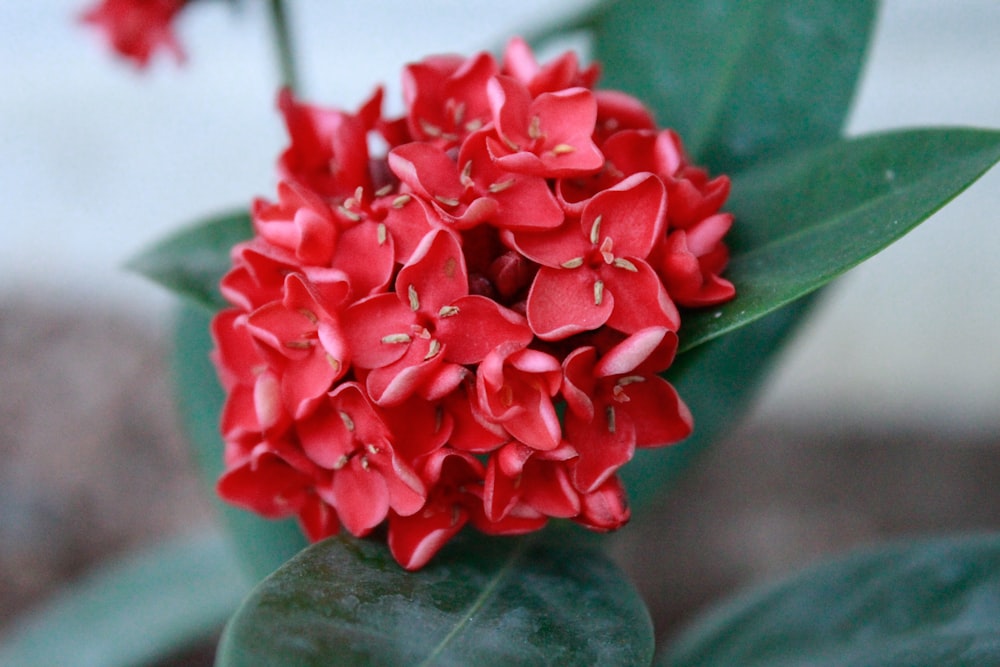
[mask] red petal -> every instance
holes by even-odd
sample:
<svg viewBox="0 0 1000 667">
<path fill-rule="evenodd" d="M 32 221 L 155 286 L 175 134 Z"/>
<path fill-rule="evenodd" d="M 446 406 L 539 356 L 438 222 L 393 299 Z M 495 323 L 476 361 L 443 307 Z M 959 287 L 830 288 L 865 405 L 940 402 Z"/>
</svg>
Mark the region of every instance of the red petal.
<svg viewBox="0 0 1000 667">
<path fill-rule="evenodd" d="M 529 116 L 532 102 L 531 96 L 526 87 L 514 79 L 506 76 L 496 76 L 487 83 L 487 92 L 491 110 L 499 135 L 508 146 L 508 150 L 517 151 L 533 141 L 528 135 Z"/>
<path fill-rule="evenodd" d="M 400 270 L 395 285 L 397 295 L 405 303 L 409 302 L 410 308 L 436 318 L 443 307 L 453 304 L 457 299 L 468 294 L 468 282 L 465 261 L 459 241 L 449 232 L 442 230 L 434 230 L 425 237 L 407 265 Z"/>
<path fill-rule="evenodd" d="M 648 327 L 663 327 L 676 331 L 680 326 L 680 315 L 655 271 L 646 262 L 633 258 L 631 262 L 636 271 L 609 266 L 602 267 L 601 276 L 605 278 L 605 295 L 609 292 L 614 296 L 614 309 L 607 320 L 608 326 L 625 333 L 632 333 Z"/>
<path fill-rule="evenodd" d="M 578 259 L 583 260 L 592 252 L 593 244 L 588 240 L 589 229 L 581 234 L 581 224 L 576 219 L 569 219 L 558 227 L 551 230 L 530 232 L 516 232 L 504 238 L 510 238 L 515 248 L 526 257 L 545 266 L 560 269 L 565 262 Z"/>
<path fill-rule="evenodd" d="M 688 408 L 681 400 L 675 389 L 666 381 L 656 376 L 647 376 L 645 381 L 633 383 L 623 388 L 629 400 L 617 408 L 629 414 L 634 425 L 637 447 L 653 447 L 673 444 L 689 436 L 693 428 L 693 418 Z"/>
<path fill-rule="evenodd" d="M 549 517 L 570 518 L 579 514 L 581 508 L 579 495 L 571 482 L 565 464 L 560 461 L 547 461 L 532 459 L 526 467 L 521 482 L 521 500 L 535 510 Z"/>
<path fill-rule="evenodd" d="M 541 147 L 536 151 L 546 166 L 546 177 L 565 177 L 584 172 L 591 172 L 600 169 L 604 163 L 604 156 L 592 141 L 597 115 L 597 104 L 592 91 L 578 87 L 539 95 L 532 104 L 531 113 L 540 119 L 540 128 L 544 138 Z M 565 147 L 571 150 L 559 150 Z"/>
<path fill-rule="evenodd" d="M 303 531 L 311 542 L 315 542 L 336 534 L 339 530 L 340 526 L 336 511 L 328 504 L 315 494 L 309 494 L 298 514 L 298 522 Z"/>
<path fill-rule="evenodd" d="M 589 493 L 599 486 L 633 457 L 635 444 L 635 432 L 631 419 L 619 411 L 615 411 L 613 416 L 605 409 L 598 408 L 592 422 L 585 422 L 571 413 L 566 414 L 566 427 L 567 439 L 580 455 L 573 466 L 573 480 L 577 489 L 584 493 Z M 609 406 L 610 411 L 615 409 Z"/>
<path fill-rule="evenodd" d="M 396 176 L 418 194 L 432 200 L 436 197 L 460 200 L 465 192 L 459 179 L 458 168 L 455 163 L 441 148 L 425 143 L 413 142 L 393 149 L 388 155 L 388 165 Z"/>
<path fill-rule="evenodd" d="M 407 350 L 403 357 L 391 364 L 372 370 L 366 378 L 366 388 L 375 403 L 381 406 L 390 406 L 399 404 L 417 392 L 426 384 L 436 378 L 445 362 L 441 352 L 427 359 L 428 345 L 423 339 L 415 339 L 421 343 L 407 345 Z"/>
<path fill-rule="evenodd" d="M 543 266 L 535 278 L 527 300 L 527 316 L 529 324 L 536 335 L 543 340 L 559 340 L 580 332 L 594 330 L 607 322 L 615 307 L 615 301 L 611 291 L 604 289 L 598 305 L 596 283 L 599 275 L 585 267 L 574 269 L 555 269 Z"/>
<path fill-rule="evenodd" d="M 389 522 L 388 545 L 393 556 L 402 567 L 413 572 L 421 568 L 455 535 L 461 530 L 468 518 L 468 513 L 459 507 L 444 506 L 406 517 L 391 516 Z"/>
<path fill-rule="evenodd" d="M 659 178 L 649 173 L 640 173 L 629 177 L 616 185 L 594 196 L 585 208 L 580 222 L 585 232 L 590 234 L 600 216 L 599 237 L 593 244 L 598 246 L 605 237 L 613 240 L 613 252 L 616 257 L 623 257 L 644 259 L 649 255 L 658 239 L 663 236 L 667 206 L 666 190 Z"/>
<path fill-rule="evenodd" d="M 493 349 L 507 343 L 521 347 L 526 346 L 532 339 L 532 334 L 524 317 L 500 305 L 488 298 L 476 295 L 470 295 L 456 300 L 451 305 L 458 309 L 455 315 L 438 319 L 435 333 L 445 345 L 445 358 L 449 361 L 464 365 L 479 363 Z"/>
<path fill-rule="evenodd" d="M 363 299 L 346 310 L 343 317 L 344 337 L 348 344 L 353 363 L 362 368 L 379 368 L 393 363 L 406 354 L 409 344 L 404 342 L 383 342 L 384 337 L 400 334 L 410 334 L 414 318 L 412 311 L 400 302 L 396 294 L 380 294 Z"/>
<path fill-rule="evenodd" d="M 369 221 L 346 230 L 341 234 L 332 261 L 333 265 L 342 270 L 347 276 L 350 286 L 350 297 L 353 302 L 371 294 L 384 291 L 390 280 L 395 267 L 395 258 L 394 245 L 391 237 L 386 236 L 380 241 L 379 224 Z"/>
<path fill-rule="evenodd" d="M 593 530 L 602 531 L 616 530 L 627 523 L 630 517 L 630 513 L 624 488 L 617 477 L 611 477 L 595 490 L 581 497 L 581 514 L 575 521 Z"/>
<path fill-rule="evenodd" d="M 567 408 L 585 422 L 593 420 L 595 413 L 594 397 L 596 393 L 596 382 L 594 369 L 597 353 L 595 347 L 580 347 L 571 352 L 563 361 L 564 375 L 564 381 L 562 387 L 562 393 L 567 403 Z"/>
<path fill-rule="evenodd" d="M 280 518 L 296 514 L 304 501 L 305 494 L 312 485 L 312 478 L 294 469 L 277 456 L 270 454 L 266 454 L 255 461 L 248 461 L 242 465 L 225 471 L 217 483 L 217 491 L 222 498 L 231 503 L 258 513 L 267 518 Z"/>
<path fill-rule="evenodd" d="M 595 377 L 609 377 L 625 375 L 633 373 L 645 362 L 665 346 L 669 348 L 669 353 L 666 363 L 661 367 L 656 368 L 653 372 L 660 372 L 668 367 L 672 358 L 672 352 L 676 347 L 677 336 L 666 328 L 660 327 L 649 327 L 636 332 L 606 352 L 596 366 L 593 371 Z"/>
<path fill-rule="evenodd" d="M 332 492 L 336 501 L 335 506 L 342 523 L 352 534 L 359 537 L 366 535 L 385 518 L 389 508 L 389 495 L 383 477 L 374 470 L 362 468 L 361 457 L 353 457 L 346 466 L 335 472 L 332 482 Z"/>
</svg>

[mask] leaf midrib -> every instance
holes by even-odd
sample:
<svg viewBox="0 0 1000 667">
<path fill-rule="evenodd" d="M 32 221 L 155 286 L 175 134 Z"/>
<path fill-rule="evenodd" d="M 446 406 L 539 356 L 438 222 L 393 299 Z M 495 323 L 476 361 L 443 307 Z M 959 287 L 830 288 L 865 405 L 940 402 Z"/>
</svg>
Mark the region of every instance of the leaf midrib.
<svg viewBox="0 0 1000 667">
<path fill-rule="evenodd" d="M 452 629 L 434 648 L 425 659 L 420 662 L 417 667 L 428 667 L 446 650 L 448 646 L 467 626 L 475 614 L 485 607 L 488 601 L 513 569 L 516 563 L 523 558 L 532 539 L 523 539 L 509 555 L 505 563 L 495 574 L 490 581 L 467 609 Z"/>
</svg>

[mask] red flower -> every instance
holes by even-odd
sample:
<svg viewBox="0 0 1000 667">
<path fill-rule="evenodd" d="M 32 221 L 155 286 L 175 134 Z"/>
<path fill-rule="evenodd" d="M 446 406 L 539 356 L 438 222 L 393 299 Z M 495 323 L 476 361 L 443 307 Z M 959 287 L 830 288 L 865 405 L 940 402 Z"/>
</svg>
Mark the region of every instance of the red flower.
<svg viewBox="0 0 1000 667">
<path fill-rule="evenodd" d="M 486 356 L 479 366 L 477 374 L 477 388 L 480 410 L 487 420 L 501 425 L 514 438 L 537 450 L 554 450 L 561 442 L 561 427 L 553 401 L 562 383 L 562 372 L 558 358 L 537 350 L 525 349 L 515 344 L 507 344 L 496 348 Z"/>
<path fill-rule="evenodd" d="M 234 306 L 219 313 L 213 324 L 216 365 L 227 396 L 221 422 L 226 469 L 218 484 L 223 498 L 269 517 L 296 516 L 311 540 L 340 529 L 362 536 L 387 523 L 389 550 L 404 568 L 417 570 L 466 524 L 490 535 L 512 535 L 541 529 L 552 518 L 568 519 L 596 531 L 614 530 L 630 518 L 626 495 L 616 472 L 641 448 L 675 443 L 691 433 L 692 417 L 672 386 L 659 375 L 672 364 L 681 317 L 676 307 L 715 304 L 733 296 L 733 286 L 721 277 L 729 256 L 723 240 L 734 220 L 720 210 L 730 183 L 689 164 L 676 133 L 656 130 L 651 113 L 634 97 L 615 91 L 592 91 L 598 68 L 582 66 L 572 53 L 540 65 L 523 40 L 510 42 L 500 67 L 490 55 L 434 57 L 408 66 L 404 74 L 405 115 L 383 119 L 381 88 L 354 113 L 305 105 L 284 91 L 279 102 L 292 141 L 280 158 L 277 201 L 257 200 L 253 207 L 254 238 L 236 246 L 220 291 Z M 377 132 L 387 149 L 378 155 L 368 143 Z"/>
<path fill-rule="evenodd" d="M 367 135 L 375 126 L 379 118 L 382 96 L 382 89 L 377 89 L 355 114 L 298 103 L 288 89 L 282 89 L 278 102 L 292 143 L 281 155 L 278 162 L 279 173 L 282 178 L 297 181 L 326 197 L 342 199 L 352 195 L 358 187 L 371 190 L 381 187 L 382 183 L 375 185 L 369 170 Z"/>
<path fill-rule="evenodd" d="M 479 363 L 492 349 L 508 341 L 515 341 L 526 347 L 532 334 L 521 316 L 482 296 L 469 295 L 464 256 L 455 237 L 445 231 L 436 231 L 429 234 L 409 262 L 398 274 L 394 293 L 379 294 L 362 300 L 349 308 L 344 315 L 346 338 L 354 352 L 356 366 L 372 371 L 367 375 L 367 388 L 377 403 L 391 405 L 442 378 L 443 373 L 457 381 L 446 391 L 451 391 L 464 375 L 456 366 Z"/>
<path fill-rule="evenodd" d="M 445 149 L 459 145 L 465 137 L 483 127 L 490 119 L 489 105 L 485 92 L 487 84 L 498 71 L 493 57 L 484 52 L 468 59 L 449 55 L 431 57 L 405 68 L 403 80 L 403 93 L 407 111 L 406 120 L 411 140 L 426 142 Z"/>
<path fill-rule="evenodd" d="M 140 68 L 146 67 L 154 53 L 160 50 L 170 51 L 179 63 L 184 60 L 184 54 L 174 35 L 172 23 L 188 0 L 103 0 L 81 14 L 81 21 L 94 26 L 103 33 L 111 48 L 120 55 L 132 61 Z"/>
<path fill-rule="evenodd" d="M 467 229 L 486 222 L 503 229 L 540 230 L 554 228 L 563 221 L 563 212 L 543 177 L 507 172 L 493 159 L 487 147 L 490 133 L 478 131 L 463 143 L 457 163 L 442 149 L 432 144 L 412 143 L 393 149 L 388 156 L 388 164 L 398 178 L 416 194 L 430 203 L 445 222 L 455 229 Z"/>
<path fill-rule="evenodd" d="M 406 569 L 415 570 L 423 567 L 437 551 L 462 528 L 473 515 L 482 514 L 481 486 L 484 473 L 482 464 L 469 454 L 447 449 L 441 449 L 429 456 L 424 464 L 424 478 L 432 489 L 425 505 L 420 511 L 406 516 L 390 513 L 388 524 L 388 545 L 395 559 Z"/>
<path fill-rule="evenodd" d="M 619 331 L 630 333 L 649 326 L 663 326 L 676 331 L 680 323 L 679 315 L 659 277 L 645 261 L 665 228 L 666 194 L 662 182 L 650 173 L 636 175 L 594 196 L 585 207 L 580 217 L 551 232 L 512 234 L 513 242 L 524 255 L 542 265 L 532 285 L 527 304 L 528 321 L 537 336 L 545 340 L 558 340 L 580 332 L 594 330 L 606 324 Z"/>
<path fill-rule="evenodd" d="M 570 88 L 552 93 L 542 93 L 533 99 L 526 86 L 509 77 L 497 76 L 490 80 L 488 87 L 489 100 L 499 138 L 487 142 L 496 163 L 508 171 L 549 178 L 566 177 L 599 169 L 604 164 L 603 156 L 592 140 L 597 118 L 597 104 L 592 92 L 583 88 Z"/>
<path fill-rule="evenodd" d="M 639 331 L 615 346 L 599 358 L 595 346 L 582 347 L 569 354 L 564 361 L 565 385 L 563 393 L 568 405 L 565 422 L 567 440 L 575 446 L 580 456 L 574 467 L 574 481 L 580 492 L 589 493 L 598 488 L 620 467 L 632 458 L 635 447 L 660 446 L 677 442 L 689 435 L 692 429 L 692 416 L 671 385 L 657 375 L 671 365 L 677 342 L 676 334 L 665 329 L 653 327 Z"/>
<path fill-rule="evenodd" d="M 297 431 L 305 454 L 317 465 L 332 472 L 329 483 L 317 487 L 317 493 L 336 510 L 345 526 L 353 535 L 364 536 L 384 520 L 390 508 L 403 516 L 417 512 L 424 504 L 427 492 L 422 481 L 406 460 L 397 454 L 392 432 L 357 383 L 349 382 L 337 387 L 319 409 L 298 424 Z"/>
</svg>

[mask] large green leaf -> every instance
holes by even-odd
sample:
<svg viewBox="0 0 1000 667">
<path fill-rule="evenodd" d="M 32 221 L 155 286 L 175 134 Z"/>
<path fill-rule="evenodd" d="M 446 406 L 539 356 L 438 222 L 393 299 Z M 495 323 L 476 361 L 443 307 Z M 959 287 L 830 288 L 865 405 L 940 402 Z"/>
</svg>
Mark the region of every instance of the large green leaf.
<svg viewBox="0 0 1000 667">
<path fill-rule="evenodd" d="M 219 291 L 219 281 L 231 265 L 229 254 L 235 244 L 251 237 L 252 229 L 249 213 L 242 211 L 211 218 L 191 227 L 182 230 L 159 242 L 134 258 L 128 263 L 128 267 L 159 283 L 170 290 L 210 309 L 217 309 L 226 305 Z"/>
<path fill-rule="evenodd" d="M 219 421 L 225 397 L 210 360 L 209 353 L 213 346 L 209 330 L 211 312 L 185 303 L 178 314 L 172 363 L 176 403 L 199 468 L 208 487 L 212 489 L 223 468 L 223 444 L 219 429 Z M 294 520 L 274 521 L 220 503 L 218 507 L 248 573 L 256 580 L 264 577 L 305 546 L 306 541 Z"/>
<path fill-rule="evenodd" d="M 603 555 L 571 543 L 543 544 L 537 537 L 460 539 L 447 546 L 427 568 L 410 574 L 395 564 L 383 543 L 339 537 L 318 543 L 294 558 L 258 586 L 229 623 L 219 647 L 217 667 L 294 667 L 310 665 L 544 665 L 649 665 L 653 650 L 652 628 L 647 612 L 633 587 Z"/>
<path fill-rule="evenodd" d="M 785 667 L 804 664 L 813 667 L 991 667 L 1000 664 L 1000 536 L 994 535 L 899 544 L 863 552 L 809 570 L 780 583 L 754 591 L 706 616 L 682 637 L 660 664 L 675 667 Z"/>
<path fill-rule="evenodd" d="M 811 0 L 799 3 L 782 0 L 624 0 L 606 5 L 586 22 L 593 32 L 595 59 L 603 64 L 603 86 L 632 93 L 654 108 L 661 123 L 678 130 L 694 160 L 716 172 L 731 173 L 761 160 L 835 140 L 839 135 L 854 91 L 875 14 L 875 0 Z"/>
<path fill-rule="evenodd" d="M 7 667 L 113 667 L 143 664 L 212 637 L 237 607 L 250 588 L 240 571 L 229 545 L 218 534 L 203 534 L 169 542 L 107 566 L 66 589 L 45 605 L 13 626 L 0 646 L 0 665 Z"/>
<path fill-rule="evenodd" d="M 737 287 L 737 298 L 721 307 L 685 313 L 681 331 L 682 349 L 688 349 L 744 325 L 812 291 L 897 240 L 961 192 L 1000 159 L 1000 131 L 961 129 L 925 129 L 894 132 L 841 141 L 824 148 L 809 150 L 749 169 L 734 179 L 730 207 L 737 219 L 732 240 L 732 256 L 726 275 Z"/>
</svg>

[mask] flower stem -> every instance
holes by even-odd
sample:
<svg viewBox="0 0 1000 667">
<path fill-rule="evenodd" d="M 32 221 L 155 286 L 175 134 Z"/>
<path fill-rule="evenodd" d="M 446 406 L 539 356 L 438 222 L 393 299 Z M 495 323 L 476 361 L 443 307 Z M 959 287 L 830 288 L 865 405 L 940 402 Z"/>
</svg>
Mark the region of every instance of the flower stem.
<svg viewBox="0 0 1000 667">
<path fill-rule="evenodd" d="M 292 42 L 284 0 L 270 0 L 269 5 L 274 37 L 280 68 L 282 85 L 295 92 L 298 86 Z"/>
</svg>

